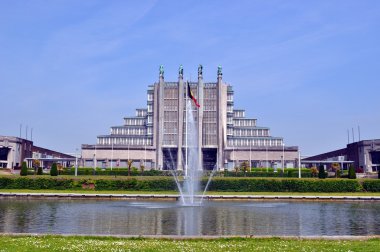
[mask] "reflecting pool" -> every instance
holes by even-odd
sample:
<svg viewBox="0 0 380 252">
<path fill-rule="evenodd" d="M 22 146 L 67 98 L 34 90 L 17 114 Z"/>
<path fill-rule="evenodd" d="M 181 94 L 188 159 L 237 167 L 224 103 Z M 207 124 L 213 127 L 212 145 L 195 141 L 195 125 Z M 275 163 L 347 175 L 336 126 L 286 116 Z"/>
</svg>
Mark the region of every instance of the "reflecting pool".
<svg viewBox="0 0 380 252">
<path fill-rule="evenodd" d="M 202 206 L 181 206 L 179 202 L 173 201 L 144 201 L 122 200 L 87 200 L 69 199 L 65 200 L 49 199 L 11 199 L 1 198 L 0 203 L 0 233 L 41 233 L 64 234 L 102 234 L 125 235 L 246 235 L 303 236 L 326 235 L 380 235 L 380 203 L 374 202 L 323 202 L 235 201 L 205 201 Z"/>
</svg>

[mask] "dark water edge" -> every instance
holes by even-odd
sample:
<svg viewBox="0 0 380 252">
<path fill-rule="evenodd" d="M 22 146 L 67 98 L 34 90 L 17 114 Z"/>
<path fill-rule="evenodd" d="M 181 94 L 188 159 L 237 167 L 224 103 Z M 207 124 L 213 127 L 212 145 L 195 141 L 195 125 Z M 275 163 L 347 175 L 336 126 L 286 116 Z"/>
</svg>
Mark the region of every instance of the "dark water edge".
<svg viewBox="0 0 380 252">
<path fill-rule="evenodd" d="M 290 202 L 220 201 L 205 201 L 203 206 L 185 207 L 174 201 L 94 200 L 45 199 L 0 199 L 0 233 L 28 233 L 122 235 L 192 235 L 196 236 L 209 235 L 259 235 L 282 236 L 337 236 L 350 235 L 354 236 L 371 235 L 380 235 L 380 202 Z"/>
</svg>

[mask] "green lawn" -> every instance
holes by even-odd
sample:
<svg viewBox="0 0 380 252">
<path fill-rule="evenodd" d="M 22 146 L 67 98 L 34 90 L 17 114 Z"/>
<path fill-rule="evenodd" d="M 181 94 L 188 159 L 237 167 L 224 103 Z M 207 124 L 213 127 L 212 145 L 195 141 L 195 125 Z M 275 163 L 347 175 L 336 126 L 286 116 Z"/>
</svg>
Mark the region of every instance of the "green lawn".
<svg viewBox="0 0 380 252">
<path fill-rule="evenodd" d="M 0 237 L 0 251 L 34 252 L 50 251 L 166 251 L 210 251 L 214 252 L 221 251 L 318 251 L 364 251 L 368 252 L 375 251 L 379 251 L 380 243 L 380 239 L 358 240 L 326 240 L 304 239 L 266 238 L 230 238 L 208 239 L 182 239 L 178 240 L 166 239 L 124 238 L 98 237 L 88 237 L 70 236 L 66 237 L 60 236 L 11 236 L 5 235 Z"/>
<path fill-rule="evenodd" d="M 297 192 L 224 192 L 208 191 L 205 195 L 257 195 L 280 196 L 380 196 L 380 192 L 373 192 L 375 193 L 367 192 L 358 192 L 336 193 L 321 193 L 311 192 L 307 193 Z M 67 193 L 90 194 L 178 194 L 178 191 L 98 191 L 85 189 L 71 190 L 68 189 L 64 190 L 47 190 L 49 189 L 42 190 L 20 189 L 0 189 L 0 192 L 23 193 Z"/>
</svg>

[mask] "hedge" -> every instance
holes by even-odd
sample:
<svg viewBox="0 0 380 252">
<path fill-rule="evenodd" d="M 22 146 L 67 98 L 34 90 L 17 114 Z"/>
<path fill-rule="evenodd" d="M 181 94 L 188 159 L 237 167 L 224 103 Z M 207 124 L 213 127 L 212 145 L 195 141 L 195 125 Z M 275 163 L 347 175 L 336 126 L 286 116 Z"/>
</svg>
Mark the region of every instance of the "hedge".
<svg viewBox="0 0 380 252">
<path fill-rule="evenodd" d="M 380 180 L 364 180 L 362 183 L 362 184 L 364 191 L 371 192 L 380 192 Z"/>
<path fill-rule="evenodd" d="M 252 179 L 248 178 L 234 179 L 218 179 L 211 180 L 209 187 L 209 191 L 250 192 L 355 192 L 362 191 L 362 187 L 358 180 L 349 180 L 331 179 L 327 180 L 311 179 Z"/>
<path fill-rule="evenodd" d="M 362 191 L 373 192 L 380 192 L 380 180 L 365 180 L 361 181 L 356 179 L 351 180 L 339 179 L 328 179 L 324 180 L 316 179 L 268 179 L 246 178 L 216 178 L 214 177 L 209 186 L 208 190 L 213 191 L 244 192 L 358 192 Z M 172 191 L 177 189 L 174 179 L 170 178 L 163 178 L 141 179 L 134 178 L 120 179 L 74 179 L 43 177 L 34 178 L 24 177 L 11 178 L 7 177 L 0 177 L 0 189 L 72 189 L 93 188 L 96 190 L 130 190 L 137 191 L 141 190 L 156 191 Z M 207 178 L 200 181 L 203 188 L 207 182 Z"/>
<path fill-rule="evenodd" d="M 134 178 L 125 179 L 119 180 L 115 179 L 109 180 L 101 179 L 97 180 L 87 179 L 77 179 L 55 178 L 30 178 L 20 177 L 16 178 L 0 177 L 0 189 L 30 189 L 34 190 L 43 189 L 56 189 L 60 190 L 69 189 L 74 189 L 91 188 L 92 184 L 96 190 L 132 190 L 136 191 L 145 190 L 155 191 L 170 190 L 176 190 L 176 186 L 175 181 L 171 178 L 164 178 L 148 180 L 138 180 Z"/>
</svg>

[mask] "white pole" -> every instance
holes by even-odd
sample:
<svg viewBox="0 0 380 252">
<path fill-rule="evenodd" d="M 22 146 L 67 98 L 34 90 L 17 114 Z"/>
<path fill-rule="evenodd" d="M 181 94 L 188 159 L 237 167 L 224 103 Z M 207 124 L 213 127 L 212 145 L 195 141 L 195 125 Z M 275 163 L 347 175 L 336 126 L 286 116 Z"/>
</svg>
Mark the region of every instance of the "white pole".
<svg viewBox="0 0 380 252">
<path fill-rule="evenodd" d="M 285 145 L 286 144 L 282 143 L 283 148 L 282 163 L 282 169 L 284 175 L 285 162 L 284 153 L 284 149 Z"/>
<path fill-rule="evenodd" d="M 113 164 L 113 139 L 111 139 L 111 170 L 112 172 Z"/>
<path fill-rule="evenodd" d="M 146 142 L 144 148 L 145 148 L 144 153 L 144 166 L 146 169 L 146 162 L 147 164 L 146 157 Z"/>
<path fill-rule="evenodd" d="M 234 147 L 234 143 L 233 141 L 232 148 L 233 150 L 232 154 L 233 164 L 233 169 L 235 169 L 235 158 Z"/>
<path fill-rule="evenodd" d="M 299 178 L 301 178 L 301 152 L 299 151 L 298 163 L 299 173 Z"/>
<path fill-rule="evenodd" d="M 266 170 L 268 173 L 268 146 L 266 143 Z"/>
<path fill-rule="evenodd" d="M 76 153 L 75 156 L 76 154 L 75 168 L 75 176 L 77 176 L 78 164 L 78 149 L 76 149 Z"/>
<path fill-rule="evenodd" d="M 251 147 L 252 143 L 250 139 L 250 148 L 249 157 L 250 155 L 249 160 L 250 158 L 249 166 L 249 170 L 251 170 Z"/>
<path fill-rule="evenodd" d="M 187 81 L 185 104 L 185 129 L 186 132 L 185 137 L 185 146 L 186 144 L 185 151 L 186 160 L 185 165 L 185 177 L 187 177 L 188 173 L 188 117 L 187 119 L 188 115 L 187 107 L 188 99 L 188 92 L 189 84 Z"/>
<path fill-rule="evenodd" d="M 97 164 L 96 159 L 96 143 L 95 145 L 94 158 L 94 162 L 93 166 L 94 172 L 96 169 L 96 162 Z"/>
</svg>

